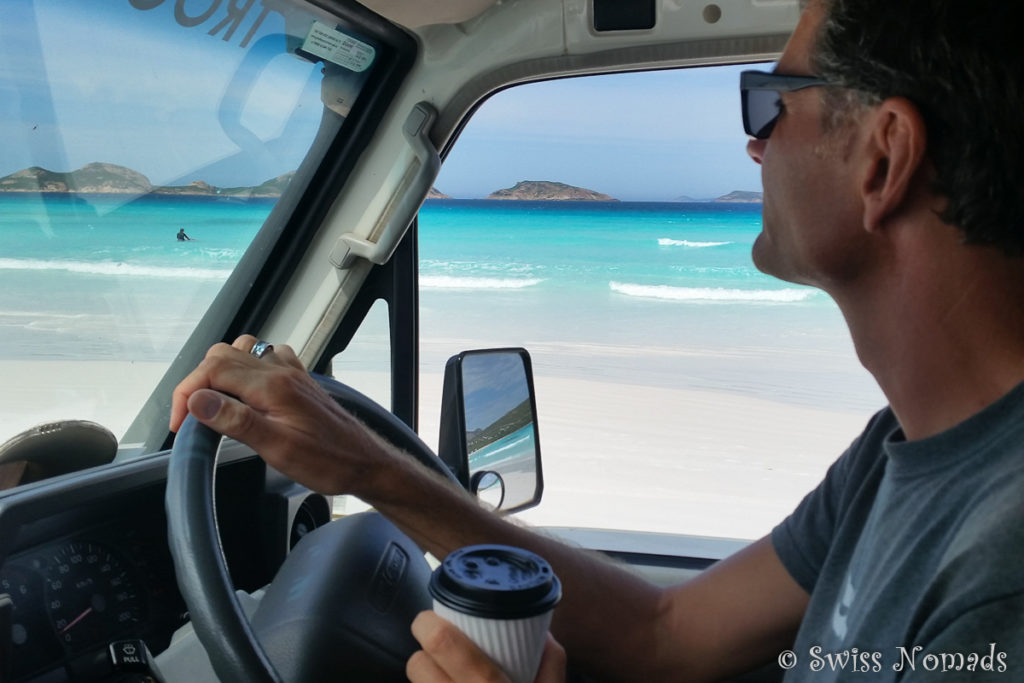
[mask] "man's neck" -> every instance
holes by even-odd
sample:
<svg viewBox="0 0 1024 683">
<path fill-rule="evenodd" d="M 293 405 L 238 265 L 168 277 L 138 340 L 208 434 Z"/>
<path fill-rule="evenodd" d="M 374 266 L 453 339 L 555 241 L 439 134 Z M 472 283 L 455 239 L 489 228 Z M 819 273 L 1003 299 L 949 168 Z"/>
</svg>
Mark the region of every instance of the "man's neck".
<svg viewBox="0 0 1024 683">
<path fill-rule="evenodd" d="M 908 439 L 924 438 L 953 427 L 1002 397 L 1024 379 L 1024 261 L 1008 259 L 989 248 L 930 243 L 925 247 L 905 250 L 859 291 L 835 294 L 849 326 L 860 361 L 873 374 L 888 399 Z"/>
</svg>

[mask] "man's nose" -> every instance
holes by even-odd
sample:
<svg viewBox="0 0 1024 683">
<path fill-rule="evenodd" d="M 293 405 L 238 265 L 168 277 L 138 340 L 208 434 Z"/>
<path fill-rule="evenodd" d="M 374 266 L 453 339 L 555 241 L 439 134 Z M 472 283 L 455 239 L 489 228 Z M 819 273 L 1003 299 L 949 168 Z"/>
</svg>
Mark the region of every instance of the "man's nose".
<svg viewBox="0 0 1024 683">
<path fill-rule="evenodd" d="M 747 142 L 746 151 L 753 161 L 760 165 L 762 161 L 764 149 L 767 141 L 766 139 L 760 139 L 752 138 Z"/>
</svg>

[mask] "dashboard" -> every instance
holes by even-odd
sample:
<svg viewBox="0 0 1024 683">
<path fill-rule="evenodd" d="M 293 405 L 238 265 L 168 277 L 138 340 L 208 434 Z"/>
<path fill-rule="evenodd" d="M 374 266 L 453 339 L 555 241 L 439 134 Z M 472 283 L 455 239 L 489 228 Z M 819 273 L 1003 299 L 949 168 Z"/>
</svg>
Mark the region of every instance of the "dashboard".
<svg viewBox="0 0 1024 683">
<path fill-rule="evenodd" d="M 156 533 L 161 520 L 151 504 L 130 519 L 111 520 L 9 558 L 0 570 L 0 591 L 11 596 L 12 679 L 20 680 L 63 663 L 74 678 L 89 678 L 111 672 L 105 646 L 121 637 L 139 637 L 145 639 L 151 650 L 166 648 L 171 633 L 186 621 L 185 608 L 176 587 L 165 538 Z"/>
<path fill-rule="evenodd" d="M 188 621 L 187 611 L 176 584 L 173 563 L 168 547 L 164 495 L 168 452 L 132 461 L 110 465 L 22 487 L 0 495 L 0 593 L 8 596 L 7 604 L 0 600 L 0 681 L 28 682 L 134 680 L 112 665 L 109 645 L 121 639 L 142 639 L 153 656 L 167 648 L 175 631 Z M 252 591 L 269 583 L 288 551 L 303 534 L 330 521 L 330 501 L 284 478 L 243 446 L 226 441 L 218 461 L 216 497 L 218 520 L 225 556 L 237 589 Z"/>
</svg>

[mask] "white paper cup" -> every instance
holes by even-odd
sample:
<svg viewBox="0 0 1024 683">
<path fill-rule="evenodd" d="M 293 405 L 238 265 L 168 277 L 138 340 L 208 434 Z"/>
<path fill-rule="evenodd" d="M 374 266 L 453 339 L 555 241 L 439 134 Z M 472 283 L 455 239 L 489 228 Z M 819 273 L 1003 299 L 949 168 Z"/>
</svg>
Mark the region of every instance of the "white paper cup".
<svg viewBox="0 0 1024 683">
<path fill-rule="evenodd" d="M 434 612 L 454 624 L 483 650 L 509 677 L 513 683 L 533 683 L 540 661 L 553 609 L 561 597 L 560 583 L 548 563 L 535 554 L 521 549 L 498 545 L 467 546 L 452 552 L 432 574 L 429 588 L 434 600 Z"/>
</svg>

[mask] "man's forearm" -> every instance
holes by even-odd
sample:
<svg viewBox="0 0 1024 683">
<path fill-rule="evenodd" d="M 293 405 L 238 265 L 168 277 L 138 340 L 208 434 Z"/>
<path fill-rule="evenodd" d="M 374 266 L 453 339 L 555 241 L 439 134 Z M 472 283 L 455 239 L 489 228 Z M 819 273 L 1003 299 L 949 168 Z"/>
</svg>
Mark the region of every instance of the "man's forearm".
<svg viewBox="0 0 1024 683">
<path fill-rule="evenodd" d="M 365 499 L 404 531 L 424 549 L 439 558 L 462 546 L 481 543 L 501 543 L 526 548 L 544 557 L 552 566 L 563 583 L 563 598 L 555 613 L 551 631 L 563 645 L 575 665 L 599 676 L 601 680 L 639 680 L 644 678 L 637 668 L 638 662 L 655 664 L 661 590 L 593 552 L 573 547 L 500 517 L 482 508 L 474 497 L 409 460 L 396 460 L 375 473 L 373 483 L 363 495 Z"/>
</svg>

